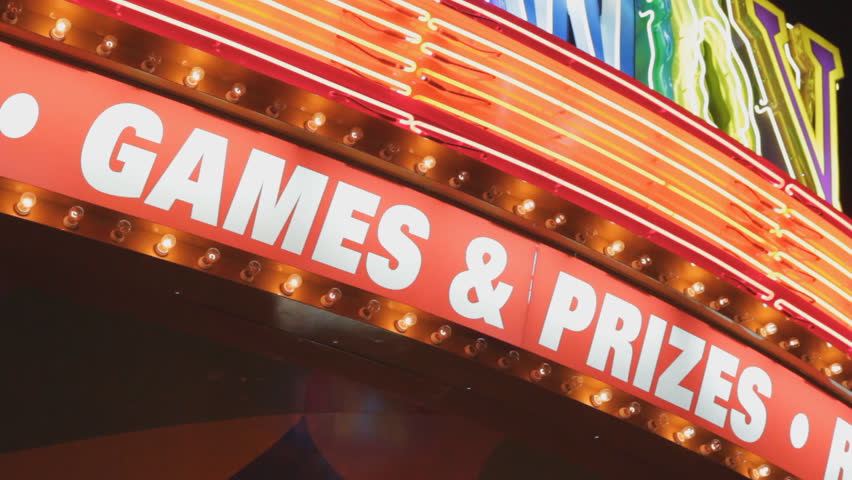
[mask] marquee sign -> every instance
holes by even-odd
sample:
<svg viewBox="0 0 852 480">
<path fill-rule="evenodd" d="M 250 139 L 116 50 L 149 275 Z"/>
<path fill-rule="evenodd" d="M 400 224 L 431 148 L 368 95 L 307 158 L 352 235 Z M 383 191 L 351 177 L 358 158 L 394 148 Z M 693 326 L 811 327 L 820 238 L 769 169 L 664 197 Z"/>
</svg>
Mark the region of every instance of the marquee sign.
<svg viewBox="0 0 852 480">
<path fill-rule="evenodd" d="M 465 211 L 324 156 L 179 103 L 3 44 L 0 53 L 14 74 L 0 80 L 0 175 L 161 223 L 389 297 L 505 341 L 601 379 L 654 404 L 658 404 L 758 454 L 801 477 L 835 480 L 852 476 L 852 416 L 845 405 L 773 361 L 660 300 L 555 249 L 516 234 Z M 62 77 L 65 88 L 56 89 L 54 79 Z"/>
</svg>

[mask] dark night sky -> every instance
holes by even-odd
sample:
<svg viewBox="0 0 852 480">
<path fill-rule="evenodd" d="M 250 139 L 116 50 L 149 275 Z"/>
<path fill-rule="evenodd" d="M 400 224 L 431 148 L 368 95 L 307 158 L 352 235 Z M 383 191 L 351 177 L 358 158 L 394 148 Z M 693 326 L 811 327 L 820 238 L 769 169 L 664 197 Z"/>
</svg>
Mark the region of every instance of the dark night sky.
<svg viewBox="0 0 852 480">
<path fill-rule="evenodd" d="M 840 168 L 842 176 L 841 181 L 842 201 L 847 216 L 852 212 L 852 136 L 846 134 L 852 126 L 852 69 L 852 27 L 845 9 L 846 2 L 835 0 L 770 0 L 787 13 L 787 22 L 804 24 L 836 45 L 840 48 L 847 79 L 841 81 L 838 99 L 839 105 Z"/>
</svg>

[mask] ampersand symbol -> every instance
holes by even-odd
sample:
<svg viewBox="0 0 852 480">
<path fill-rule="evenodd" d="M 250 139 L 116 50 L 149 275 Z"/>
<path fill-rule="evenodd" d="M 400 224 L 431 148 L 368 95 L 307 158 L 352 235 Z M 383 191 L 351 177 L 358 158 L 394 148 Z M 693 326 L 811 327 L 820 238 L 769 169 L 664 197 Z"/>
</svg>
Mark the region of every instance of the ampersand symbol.
<svg viewBox="0 0 852 480">
<path fill-rule="evenodd" d="M 496 287 L 492 287 L 492 282 L 502 274 L 507 265 L 507 254 L 505 248 L 498 242 L 488 237 L 478 237 L 471 241 L 466 250 L 466 265 L 468 269 L 455 276 L 450 285 L 449 292 L 449 298 L 452 308 L 460 315 L 469 319 L 477 319 L 482 318 L 488 324 L 503 329 L 501 309 L 507 302 L 513 290 L 513 286 L 503 282 L 498 282 Z M 469 295 L 472 290 L 475 294 L 476 300 L 472 301 Z"/>
</svg>

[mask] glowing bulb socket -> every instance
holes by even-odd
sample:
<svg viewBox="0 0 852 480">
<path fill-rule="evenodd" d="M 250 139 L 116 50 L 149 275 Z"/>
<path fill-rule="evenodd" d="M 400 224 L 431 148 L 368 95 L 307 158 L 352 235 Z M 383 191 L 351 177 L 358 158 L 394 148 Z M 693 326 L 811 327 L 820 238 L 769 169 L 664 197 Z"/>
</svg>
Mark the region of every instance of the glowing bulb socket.
<svg viewBox="0 0 852 480">
<path fill-rule="evenodd" d="M 395 322 L 395 328 L 401 333 L 405 333 L 406 331 L 417 323 L 417 315 L 413 313 L 409 312 Z"/>
<path fill-rule="evenodd" d="M 704 455 L 709 455 L 718 452 L 722 450 L 722 442 L 718 439 L 715 438 L 704 444 L 699 447 L 699 452 Z"/>
<path fill-rule="evenodd" d="M 535 383 L 539 382 L 551 374 L 552 368 L 550 364 L 546 363 L 541 363 L 538 367 L 530 371 L 529 377 L 531 382 Z"/>
<path fill-rule="evenodd" d="M 286 281 L 281 283 L 280 287 L 281 293 L 287 296 L 291 296 L 303 283 L 303 280 L 300 274 L 294 273 L 288 277 Z"/>
<path fill-rule="evenodd" d="M 636 259 L 631 262 L 631 266 L 635 269 L 640 271 L 650 266 L 653 262 L 650 256 L 646 255 L 643 255 Z"/>
<path fill-rule="evenodd" d="M 354 145 L 363 138 L 364 134 L 363 130 L 358 127 L 353 127 L 343 138 L 343 142 L 345 145 L 352 146 Z"/>
<path fill-rule="evenodd" d="M 583 387 L 584 383 L 583 377 L 574 375 L 576 376 L 571 376 L 568 380 L 561 383 L 560 388 L 563 394 L 569 395 L 574 393 Z"/>
<path fill-rule="evenodd" d="M 99 44 L 96 48 L 96 52 L 99 56 L 104 57 L 109 57 L 118 44 L 118 41 L 116 37 L 112 35 L 106 35 Z"/>
<path fill-rule="evenodd" d="M 276 100 L 265 108 L 265 114 L 270 117 L 274 119 L 278 119 L 280 115 L 282 110 L 286 108 L 286 106 L 280 100 Z"/>
<path fill-rule="evenodd" d="M 221 252 L 216 248 L 212 247 L 207 249 L 204 255 L 201 256 L 197 261 L 197 265 L 200 269 L 205 270 L 209 270 L 214 264 L 218 262 L 221 257 Z"/>
<path fill-rule="evenodd" d="M 165 234 L 157 244 L 155 245 L 154 250 L 157 255 L 164 257 L 168 255 L 171 250 L 176 244 L 176 237 L 171 234 Z"/>
<path fill-rule="evenodd" d="M 757 331 L 761 336 L 765 338 L 773 335 L 778 332 L 778 328 L 776 324 L 772 322 L 768 322 L 762 327 Z"/>
<path fill-rule="evenodd" d="M 306 121 L 304 125 L 305 129 L 311 132 L 317 132 L 318 129 L 326 123 L 326 117 L 324 113 L 321 112 L 317 112 L 312 115 L 310 119 Z"/>
<path fill-rule="evenodd" d="M 34 193 L 30 192 L 25 192 L 20 196 L 19 201 L 15 204 L 14 209 L 16 213 L 20 216 L 25 216 L 29 215 L 32 209 L 37 203 L 37 197 Z"/>
<path fill-rule="evenodd" d="M 0 17 L 4 23 L 13 25 L 17 24 L 22 8 L 17 1 L 12 0 L 12 1 L 7 2 L 6 7 L 4 11 Z"/>
<path fill-rule="evenodd" d="M 249 282 L 253 282 L 255 278 L 260 272 L 262 269 L 262 264 L 256 260 L 252 260 L 241 270 L 240 274 L 240 278 L 244 281 Z"/>
<path fill-rule="evenodd" d="M 792 350 L 797 348 L 801 345 L 799 339 L 795 337 L 790 337 L 789 339 L 779 342 L 779 346 L 783 349 L 787 351 Z"/>
<path fill-rule="evenodd" d="M 549 218 L 545 221 L 545 227 L 550 230 L 554 230 L 565 224 L 567 221 L 567 217 L 561 213 L 556 213 L 553 217 Z"/>
<path fill-rule="evenodd" d="M 239 102 L 241 98 L 246 94 L 247 89 L 246 85 L 240 82 L 237 82 L 226 92 L 225 97 L 227 101 L 231 103 L 235 103 Z"/>
<path fill-rule="evenodd" d="M 514 206 L 514 213 L 520 216 L 525 215 L 534 211 L 536 205 L 534 201 L 530 199 L 524 199 L 521 203 Z"/>
<path fill-rule="evenodd" d="M 442 344 L 445 341 L 452 335 L 452 329 L 450 325 L 442 325 L 441 327 L 430 335 L 430 340 L 433 344 L 438 345 Z"/>
<path fill-rule="evenodd" d="M 749 475 L 752 480 L 759 480 L 763 478 L 769 477 L 771 474 L 771 468 L 767 465 L 763 464 L 763 465 L 758 466 L 749 470 Z"/>
<path fill-rule="evenodd" d="M 487 349 L 488 345 L 486 338 L 477 338 L 474 342 L 465 346 L 464 351 L 465 355 L 471 358 L 475 358 Z"/>
<path fill-rule="evenodd" d="M 120 219 L 115 228 L 110 232 L 110 236 L 111 240 L 117 243 L 123 243 L 126 238 L 127 234 L 132 230 L 132 225 L 130 221 L 125 219 Z"/>
<path fill-rule="evenodd" d="M 148 73 L 153 74 L 158 66 L 162 63 L 162 57 L 157 55 L 151 52 L 146 58 L 146 59 L 142 61 L 139 68 Z"/>
<path fill-rule="evenodd" d="M 468 182 L 470 178 L 470 173 L 466 171 L 461 171 L 449 179 L 448 184 L 453 188 L 458 189 Z"/>
<path fill-rule="evenodd" d="M 72 206 L 68 211 L 66 215 L 63 219 L 63 223 L 64 227 L 71 230 L 75 230 L 79 228 L 80 222 L 84 216 L 85 210 L 80 206 Z"/>
<path fill-rule="evenodd" d="M 613 397 L 613 393 L 611 389 L 604 388 L 599 391 L 590 397 L 590 402 L 594 407 L 599 408 L 605 404 L 611 401 Z"/>
<path fill-rule="evenodd" d="M 335 287 L 328 290 L 320 299 L 320 303 L 324 308 L 329 308 L 335 305 L 342 297 L 342 292 L 339 288 Z"/>
<path fill-rule="evenodd" d="M 487 202 L 492 203 L 499 197 L 501 193 L 497 186 L 492 185 L 489 189 L 482 194 L 482 199 Z"/>
<path fill-rule="evenodd" d="M 365 306 L 359 309 L 359 315 L 362 319 L 366 320 L 370 320 L 374 314 L 381 310 L 381 303 L 375 299 L 371 299 Z"/>
<path fill-rule="evenodd" d="M 416 164 L 414 169 L 416 173 L 421 175 L 425 175 L 431 170 L 435 167 L 437 162 L 434 156 L 428 155 L 423 157 L 421 161 Z"/>
<path fill-rule="evenodd" d="M 705 285 L 701 282 L 695 282 L 685 289 L 684 293 L 690 297 L 695 297 L 701 294 L 705 291 Z"/>
<path fill-rule="evenodd" d="M 674 440 L 680 444 L 684 443 L 695 436 L 696 432 L 695 427 L 689 425 L 674 434 Z"/>
<path fill-rule="evenodd" d="M 64 41 L 68 32 L 71 28 L 72 24 L 71 21 L 66 18 L 58 18 L 54 26 L 50 31 L 50 36 L 53 40 L 60 41 Z"/>
<path fill-rule="evenodd" d="M 709 305 L 711 309 L 716 310 L 720 310 L 726 307 L 730 304 L 730 300 L 726 297 L 722 296 L 712 301 L 711 301 Z"/>
<path fill-rule="evenodd" d="M 183 81 L 184 85 L 190 88 L 196 89 L 205 76 L 205 72 L 203 68 L 198 66 L 196 66 L 191 69 L 189 74 L 185 76 Z"/>
<path fill-rule="evenodd" d="M 392 143 L 387 144 L 380 150 L 379 155 L 383 160 L 389 161 L 393 160 L 400 151 L 400 147 L 396 144 Z"/>
<path fill-rule="evenodd" d="M 844 372 L 843 366 L 839 363 L 834 363 L 823 369 L 823 372 L 828 376 L 834 376 L 839 375 Z"/>
<path fill-rule="evenodd" d="M 615 240 L 609 245 L 604 249 L 604 253 L 608 256 L 613 257 L 617 255 L 623 251 L 625 247 L 624 241 L 619 240 Z"/>
</svg>

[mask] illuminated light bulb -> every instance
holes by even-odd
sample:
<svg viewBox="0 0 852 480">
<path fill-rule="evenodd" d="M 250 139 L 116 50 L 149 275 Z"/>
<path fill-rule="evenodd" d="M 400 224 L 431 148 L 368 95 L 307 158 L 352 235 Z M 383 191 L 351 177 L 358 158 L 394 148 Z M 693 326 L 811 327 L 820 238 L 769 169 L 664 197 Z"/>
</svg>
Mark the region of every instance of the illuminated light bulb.
<svg viewBox="0 0 852 480">
<path fill-rule="evenodd" d="M 22 8 L 17 1 L 10 1 L 6 3 L 6 7 L 2 15 L 2 21 L 6 23 L 14 25 L 18 22 L 21 11 L 22 13 Z"/>
<path fill-rule="evenodd" d="M 283 294 L 289 296 L 291 295 L 302 285 L 303 281 L 302 277 L 298 273 L 293 273 L 288 277 L 286 281 L 280 284 L 280 289 Z"/>
<path fill-rule="evenodd" d="M 64 41 L 68 32 L 69 32 L 72 26 L 71 21 L 66 18 L 58 18 L 54 26 L 50 31 L 50 36 L 53 40 L 60 41 Z"/>
<path fill-rule="evenodd" d="M 483 192 L 482 196 L 483 200 L 484 200 L 490 203 L 494 202 L 501 193 L 497 187 L 497 186 L 492 185 L 487 191 Z"/>
<path fill-rule="evenodd" d="M 84 216 L 85 212 L 82 206 L 72 206 L 68 211 L 66 215 L 63 219 L 63 225 L 68 229 L 75 230 L 79 228 L 79 224 Z"/>
<path fill-rule="evenodd" d="M 640 271 L 652 264 L 652 260 L 650 256 L 646 255 L 643 255 L 636 259 L 631 262 L 631 266 L 635 269 Z"/>
<path fill-rule="evenodd" d="M 550 364 L 546 363 L 541 363 L 538 367 L 534 369 L 530 372 L 529 377 L 530 381 L 537 383 L 551 374 L 552 368 Z"/>
<path fill-rule="evenodd" d="M 256 260 L 252 260 L 241 270 L 240 275 L 241 279 L 247 282 L 253 282 L 254 278 L 259 274 L 262 269 L 262 264 Z"/>
<path fill-rule="evenodd" d="M 670 420 L 668 414 L 663 413 L 655 418 L 650 419 L 646 422 L 646 426 L 650 431 L 655 432 L 659 431 L 664 426 L 669 424 Z"/>
<path fill-rule="evenodd" d="M 415 165 L 415 172 L 421 175 L 425 175 L 436 166 L 437 162 L 434 156 L 430 155 L 422 157 L 422 160 Z"/>
<path fill-rule="evenodd" d="M 730 300 L 726 297 L 722 296 L 710 302 L 709 306 L 714 310 L 720 310 L 726 307 L 730 304 Z"/>
<path fill-rule="evenodd" d="M 718 439 L 715 438 L 704 444 L 702 444 L 699 448 L 700 453 L 704 455 L 709 455 L 718 452 L 722 450 L 722 442 Z"/>
<path fill-rule="evenodd" d="M 286 105 L 282 103 L 279 99 L 275 99 L 272 103 L 265 108 L 265 114 L 271 118 L 278 119 L 280 115 L 282 110 L 286 108 Z"/>
<path fill-rule="evenodd" d="M 34 193 L 30 192 L 25 192 L 20 196 L 19 201 L 15 204 L 14 209 L 17 214 L 21 216 L 26 216 L 30 214 L 32 208 L 36 205 L 37 201 L 37 197 Z"/>
<path fill-rule="evenodd" d="M 417 323 L 417 315 L 413 313 L 409 312 L 395 322 L 395 327 L 399 332 L 404 333 L 411 327 Z"/>
<path fill-rule="evenodd" d="M 359 309 L 359 316 L 363 319 L 370 320 L 374 314 L 381 310 L 381 304 L 377 299 L 372 299 L 368 301 L 367 305 Z"/>
<path fill-rule="evenodd" d="M 599 408 L 605 404 L 611 401 L 613 397 L 613 393 L 611 389 L 607 388 L 604 388 L 599 391 L 591 396 L 590 399 L 592 406 Z"/>
<path fill-rule="evenodd" d="M 536 206 L 535 202 L 531 199 L 524 199 L 521 203 L 514 206 L 514 213 L 521 216 L 525 215 L 534 211 Z"/>
<path fill-rule="evenodd" d="M 763 464 L 759 466 L 751 469 L 749 472 L 750 477 L 754 480 L 758 480 L 762 478 L 768 477 L 771 473 L 771 468 L 767 465 Z"/>
<path fill-rule="evenodd" d="M 625 419 L 630 418 L 636 415 L 641 412 L 641 404 L 634 401 L 625 406 L 620 408 L 618 412 L 618 417 Z"/>
<path fill-rule="evenodd" d="M 774 335 L 778 332 L 778 328 L 776 324 L 772 322 L 769 322 L 759 329 L 758 332 L 761 336 L 766 337 Z"/>
<path fill-rule="evenodd" d="M 460 171 L 454 176 L 450 178 L 448 182 L 451 187 L 457 189 L 461 188 L 464 184 L 468 182 L 470 178 L 470 173 L 467 171 Z"/>
<path fill-rule="evenodd" d="M 364 137 L 364 133 L 362 129 L 358 127 L 353 127 L 343 138 L 343 143 L 350 146 L 354 145 Z"/>
<path fill-rule="evenodd" d="M 100 56 L 105 57 L 109 57 L 114 49 L 118 46 L 118 41 L 116 37 L 112 35 L 106 35 L 99 44 L 96 48 L 96 53 Z"/>
<path fill-rule="evenodd" d="M 145 72 L 153 74 L 158 66 L 162 63 L 162 57 L 153 53 L 149 53 L 146 59 L 141 62 L 140 67 Z"/>
<path fill-rule="evenodd" d="M 497 362 L 498 368 L 505 370 L 510 368 L 515 365 L 520 361 L 520 355 L 518 351 L 514 350 L 510 350 L 506 355 L 500 357 Z"/>
<path fill-rule="evenodd" d="M 620 253 L 624 250 L 625 246 L 624 242 L 620 240 L 615 240 L 609 245 L 604 249 L 604 253 L 608 256 L 613 257 Z"/>
<path fill-rule="evenodd" d="M 567 381 L 562 382 L 560 386 L 561 391 L 565 394 L 570 394 L 580 389 L 584 384 L 583 377 L 574 375 L 570 377 Z"/>
<path fill-rule="evenodd" d="M 835 376 L 841 374 L 843 371 L 843 366 L 839 363 L 834 363 L 829 366 L 823 369 L 823 372 L 828 376 Z"/>
<path fill-rule="evenodd" d="M 789 339 L 779 342 L 779 346 L 783 349 L 788 351 L 794 349 L 798 348 L 800 346 L 800 342 L 798 338 L 794 337 L 790 337 Z"/>
<path fill-rule="evenodd" d="M 211 268 L 221 257 L 221 253 L 217 248 L 211 247 L 197 260 L 197 265 L 201 270 L 207 270 Z"/>
<path fill-rule="evenodd" d="M 233 84 L 231 88 L 226 93 L 225 98 L 228 102 L 233 103 L 237 103 L 245 94 L 247 90 L 246 84 L 239 82 Z"/>
<path fill-rule="evenodd" d="M 690 439 L 694 437 L 696 433 L 695 427 L 688 425 L 679 431 L 675 433 L 674 438 L 677 443 L 683 443 Z"/>
<path fill-rule="evenodd" d="M 121 243 L 125 240 L 127 235 L 132 229 L 132 225 L 130 221 L 125 219 L 120 219 L 116 226 L 110 233 L 110 237 L 113 241 L 117 243 Z"/>
<path fill-rule="evenodd" d="M 380 150 L 379 155 L 383 160 L 390 161 L 394 159 L 396 155 L 401 151 L 399 145 L 392 143 L 387 144 Z"/>
<path fill-rule="evenodd" d="M 466 345 L 464 349 L 464 353 L 469 357 L 474 358 L 486 350 L 488 346 L 487 340 L 484 338 L 477 338 L 473 343 Z"/>
<path fill-rule="evenodd" d="M 335 305 L 342 297 L 342 291 L 338 288 L 335 287 L 330 289 L 321 297 L 320 302 L 323 307 L 329 308 Z"/>
<path fill-rule="evenodd" d="M 705 285 L 701 282 L 695 282 L 684 290 L 684 293 L 690 297 L 694 297 L 701 294 L 705 291 Z"/>
<path fill-rule="evenodd" d="M 190 88 L 197 88 L 199 84 L 205 76 L 205 72 L 203 68 L 198 66 L 196 66 L 191 69 L 189 74 L 185 76 L 183 81 L 184 85 Z"/>
<path fill-rule="evenodd" d="M 438 345 L 442 343 L 450 337 L 452 333 L 452 329 L 450 325 L 444 325 L 430 335 L 430 339 L 433 344 Z"/>
<path fill-rule="evenodd" d="M 549 218 L 545 221 L 545 227 L 550 230 L 554 230 L 563 225 L 567 222 L 567 217 L 561 213 L 556 213 L 553 217 Z"/>
<path fill-rule="evenodd" d="M 172 248 L 176 245 L 176 237 L 171 234 L 165 234 L 157 244 L 156 244 L 154 249 L 156 254 L 163 257 L 167 256 Z"/>
<path fill-rule="evenodd" d="M 304 125 L 305 129 L 311 132 L 315 132 L 322 126 L 326 123 L 326 117 L 324 113 L 320 112 L 317 112 L 312 115 L 310 119 L 306 121 Z"/>
</svg>

